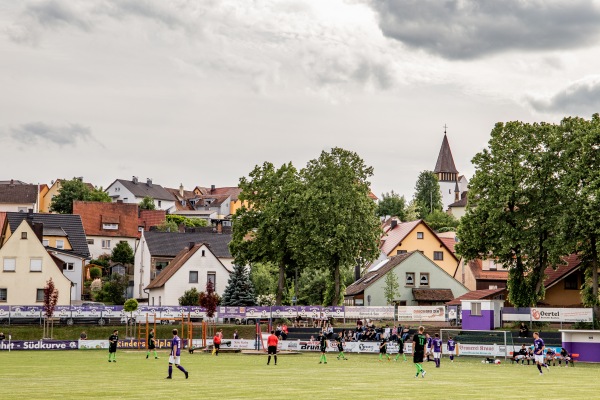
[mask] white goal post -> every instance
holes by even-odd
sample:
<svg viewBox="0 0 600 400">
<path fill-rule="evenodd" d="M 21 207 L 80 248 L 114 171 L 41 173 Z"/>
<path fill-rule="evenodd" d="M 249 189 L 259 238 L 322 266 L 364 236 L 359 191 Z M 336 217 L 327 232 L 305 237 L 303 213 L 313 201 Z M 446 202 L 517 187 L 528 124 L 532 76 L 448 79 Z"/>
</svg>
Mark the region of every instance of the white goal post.
<svg viewBox="0 0 600 400">
<path fill-rule="evenodd" d="M 457 355 L 465 355 L 509 358 L 514 349 L 514 344 L 511 331 L 493 330 L 475 330 L 453 329 L 440 329 L 440 337 L 443 342 L 443 353 L 447 354 L 447 342 L 450 336 L 456 343 Z"/>
</svg>

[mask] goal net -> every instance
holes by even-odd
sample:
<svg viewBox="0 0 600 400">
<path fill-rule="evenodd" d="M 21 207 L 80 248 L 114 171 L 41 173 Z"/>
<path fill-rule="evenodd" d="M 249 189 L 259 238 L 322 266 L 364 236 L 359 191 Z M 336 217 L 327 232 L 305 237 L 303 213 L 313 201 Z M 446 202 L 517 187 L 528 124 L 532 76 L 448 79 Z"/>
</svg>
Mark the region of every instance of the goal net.
<svg viewBox="0 0 600 400">
<path fill-rule="evenodd" d="M 440 336 L 444 344 L 445 350 L 447 342 L 450 337 L 456 342 L 457 354 L 463 355 L 501 357 L 508 358 L 513 351 L 514 345 L 511 331 L 491 330 L 473 330 L 451 329 L 440 329 Z"/>
</svg>

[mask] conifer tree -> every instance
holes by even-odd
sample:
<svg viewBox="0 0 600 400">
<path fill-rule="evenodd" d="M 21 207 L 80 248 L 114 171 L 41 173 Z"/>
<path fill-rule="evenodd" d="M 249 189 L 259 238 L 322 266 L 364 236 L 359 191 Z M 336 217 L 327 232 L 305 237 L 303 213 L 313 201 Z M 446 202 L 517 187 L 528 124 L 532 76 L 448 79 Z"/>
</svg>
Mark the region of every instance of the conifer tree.
<svg viewBox="0 0 600 400">
<path fill-rule="evenodd" d="M 255 305 L 255 301 L 254 288 L 248 272 L 244 266 L 234 265 L 234 269 L 228 280 L 228 285 L 225 290 L 222 299 L 221 304 L 225 306 L 246 306 Z"/>
</svg>

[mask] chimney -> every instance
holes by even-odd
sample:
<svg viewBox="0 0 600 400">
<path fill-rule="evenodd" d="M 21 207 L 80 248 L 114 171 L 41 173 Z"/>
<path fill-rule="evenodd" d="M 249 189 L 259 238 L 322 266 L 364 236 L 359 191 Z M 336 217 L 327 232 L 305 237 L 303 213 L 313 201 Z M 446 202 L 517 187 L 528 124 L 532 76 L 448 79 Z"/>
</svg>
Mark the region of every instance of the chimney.
<svg viewBox="0 0 600 400">
<path fill-rule="evenodd" d="M 28 209 L 28 211 L 27 220 L 30 221 L 30 226 L 33 221 L 33 209 Z"/>
<path fill-rule="evenodd" d="M 132 178 L 132 182 L 135 184 L 139 183 L 138 182 L 138 177 L 134 176 Z"/>
<path fill-rule="evenodd" d="M 147 178 L 147 186 L 152 187 L 152 180 L 151 178 Z"/>
<path fill-rule="evenodd" d="M 220 220 L 218 220 L 216 224 L 217 232 L 217 234 L 222 234 L 222 221 Z"/>
<path fill-rule="evenodd" d="M 178 232 L 181 233 L 185 233 L 185 224 L 182 223 L 178 225 Z"/>
<path fill-rule="evenodd" d="M 12 179 L 11 178 L 10 183 L 11 186 L 14 185 L 14 179 Z"/>
<path fill-rule="evenodd" d="M 211 195 L 215 190 L 215 185 L 211 185 Z"/>
<path fill-rule="evenodd" d="M 195 243 L 196 242 L 189 242 L 188 249 L 190 249 L 190 250 L 194 247 Z"/>
<path fill-rule="evenodd" d="M 354 280 L 355 282 L 359 280 L 361 276 L 360 277 L 361 266 L 358 264 L 356 264 L 354 270 Z"/>
<path fill-rule="evenodd" d="M 392 230 L 397 226 L 398 222 L 396 219 L 392 219 L 391 222 L 390 226 L 390 230 Z"/>
<path fill-rule="evenodd" d="M 179 189 L 179 194 L 182 199 L 184 196 L 184 187 L 182 183 L 181 182 Z"/>
<path fill-rule="evenodd" d="M 43 243 L 43 223 L 33 223 L 32 226 L 31 226 L 36 236 L 40 242 L 41 243 Z"/>
</svg>

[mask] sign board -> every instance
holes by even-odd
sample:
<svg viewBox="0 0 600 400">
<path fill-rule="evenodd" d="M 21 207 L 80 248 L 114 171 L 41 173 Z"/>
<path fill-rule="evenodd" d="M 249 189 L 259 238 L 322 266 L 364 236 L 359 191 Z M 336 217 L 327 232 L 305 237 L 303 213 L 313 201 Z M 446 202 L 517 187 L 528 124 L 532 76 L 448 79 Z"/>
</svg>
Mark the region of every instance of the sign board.
<svg viewBox="0 0 600 400">
<path fill-rule="evenodd" d="M 445 306 L 403 306 L 398 308 L 398 321 L 438 321 L 442 322 L 446 320 L 445 311 Z"/>
<path fill-rule="evenodd" d="M 345 317 L 351 319 L 394 319 L 394 306 L 345 306 Z"/>
</svg>

